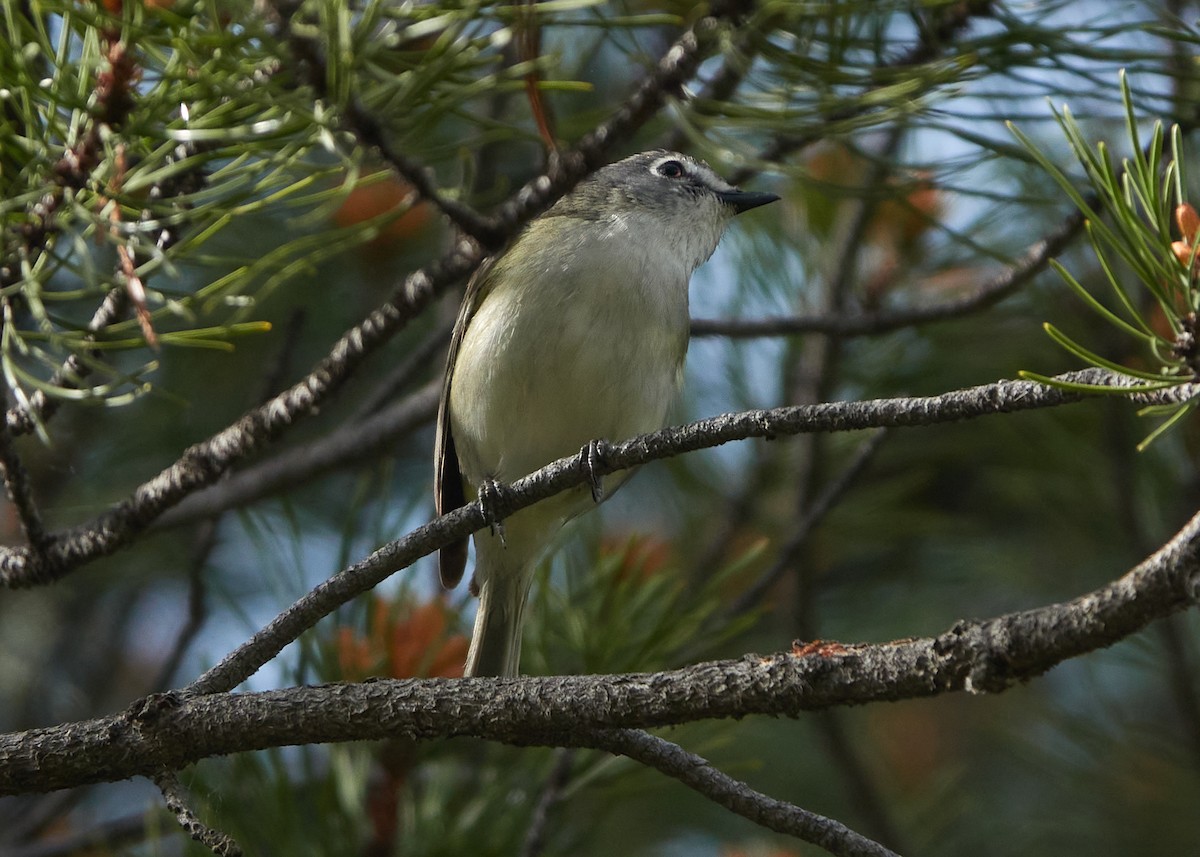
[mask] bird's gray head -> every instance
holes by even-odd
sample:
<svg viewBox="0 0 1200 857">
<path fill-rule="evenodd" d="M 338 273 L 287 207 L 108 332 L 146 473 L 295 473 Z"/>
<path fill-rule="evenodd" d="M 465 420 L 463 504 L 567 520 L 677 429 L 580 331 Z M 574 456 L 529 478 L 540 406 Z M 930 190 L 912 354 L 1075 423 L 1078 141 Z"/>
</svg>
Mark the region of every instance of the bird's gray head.
<svg viewBox="0 0 1200 857">
<path fill-rule="evenodd" d="M 552 208 L 550 213 L 574 217 L 600 219 L 616 211 L 650 210 L 668 215 L 679 211 L 694 218 L 699 210 L 710 208 L 725 218 L 779 199 L 775 194 L 742 191 L 722 179 L 705 162 L 680 153 L 660 149 L 637 154 L 601 168 L 582 182 Z"/>
<path fill-rule="evenodd" d="M 553 206 L 543 217 L 550 219 L 561 218 L 594 222 L 612 236 L 620 234 L 631 244 L 656 253 L 674 249 L 673 255 L 686 269 L 686 276 L 711 255 L 730 219 L 735 215 L 779 199 L 775 194 L 742 191 L 722 179 L 703 161 L 677 152 L 656 150 L 637 154 L 599 169 Z"/>
</svg>

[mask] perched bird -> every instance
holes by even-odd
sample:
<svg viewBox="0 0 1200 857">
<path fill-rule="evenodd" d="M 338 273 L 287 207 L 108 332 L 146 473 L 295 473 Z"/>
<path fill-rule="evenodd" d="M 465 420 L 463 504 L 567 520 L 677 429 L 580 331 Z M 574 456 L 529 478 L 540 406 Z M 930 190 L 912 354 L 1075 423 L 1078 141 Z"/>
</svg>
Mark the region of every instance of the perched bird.
<svg viewBox="0 0 1200 857">
<path fill-rule="evenodd" d="M 732 216 L 779 199 L 773 194 L 740 191 L 722 179 L 704 162 L 679 153 L 658 150 L 637 154 L 598 170 L 525 228 L 506 251 L 484 263 L 469 283 L 452 338 L 439 410 L 435 459 L 436 504 L 439 515 L 465 504 L 484 484 L 511 482 L 598 439 L 622 440 L 662 428 L 681 379 L 689 332 L 688 285 L 693 271 L 711 256 Z M 631 473 L 609 475 L 603 486 L 583 486 L 535 504 L 504 519 L 502 527 L 475 533 L 476 561 L 472 586 L 480 600 L 465 671 L 467 676 L 515 676 L 518 671 L 523 613 L 536 565 L 562 524 L 593 506 L 601 491 L 610 495 Z M 466 540 L 444 549 L 439 558 L 441 582 L 450 589 L 462 579 L 467 557 Z"/>
</svg>

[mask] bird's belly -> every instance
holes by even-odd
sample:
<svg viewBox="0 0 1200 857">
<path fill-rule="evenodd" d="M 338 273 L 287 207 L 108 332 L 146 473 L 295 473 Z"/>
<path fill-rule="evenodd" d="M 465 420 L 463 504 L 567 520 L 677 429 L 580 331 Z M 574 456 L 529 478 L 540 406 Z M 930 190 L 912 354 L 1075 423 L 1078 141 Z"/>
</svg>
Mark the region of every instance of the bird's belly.
<svg viewBox="0 0 1200 857">
<path fill-rule="evenodd" d="M 508 483 L 560 457 L 575 454 L 592 439 L 619 440 L 661 428 L 677 389 L 687 342 L 687 305 L 685 284 L 678 289 L 682 300 L 664 300 L 663 295 L 636 288 L 592 289 L 587 292 L 560 290 L 561 300 L 532 300 L 518 292 L 491 295 L 472 322 L 456 360 L 451 396 L 452 423 L 464 474 L 473 485 L 489 477 Z M 469 402 L 463 391 L 475 393 Z"/>
</svg>

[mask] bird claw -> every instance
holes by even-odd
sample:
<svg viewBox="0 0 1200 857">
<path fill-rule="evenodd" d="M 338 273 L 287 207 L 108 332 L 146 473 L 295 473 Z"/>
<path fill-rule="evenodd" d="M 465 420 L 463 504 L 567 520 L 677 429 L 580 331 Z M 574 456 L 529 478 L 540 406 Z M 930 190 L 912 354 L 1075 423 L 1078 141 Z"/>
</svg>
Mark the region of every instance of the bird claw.
<svg viewBox="0 0 1200 857">
<path fill-rule="evenodd" d="M 581 449 L 582 465 L 589 484 L 593 501 L 598 504 L 604 499 L 604 490 L 602 480 L 603 476 L 598 471 L 605 461 L 610 447 L 607 441 L 600 439 L 594 439 Z"/>
<path fill-rule="evenodd" d="M 477 493 L 479 503 L 485 519 L 488 523 L 490 532 L 493 536 L 499 538 L 501 545 L 506 547 L 505 532 L 501 517 L 501 506 L 505 491 L 504 487 L 497 481 L 489 477 L 482 482 Z"/>
</svg>

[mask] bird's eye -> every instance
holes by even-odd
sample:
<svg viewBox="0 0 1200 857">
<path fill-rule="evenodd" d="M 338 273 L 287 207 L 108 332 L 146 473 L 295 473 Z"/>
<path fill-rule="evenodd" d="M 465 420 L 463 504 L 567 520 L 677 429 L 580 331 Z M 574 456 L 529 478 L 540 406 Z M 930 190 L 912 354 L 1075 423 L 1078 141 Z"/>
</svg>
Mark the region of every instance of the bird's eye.
<svg viewBox="0 0 1200 857">
<path fill-rule="evenodd" d="M 668 178 L 679 178 L 685 176 L 685 168 L 678 160 L 665 160 L 657 166 L 657 172 L 661 175 Z"/>
</svg>

